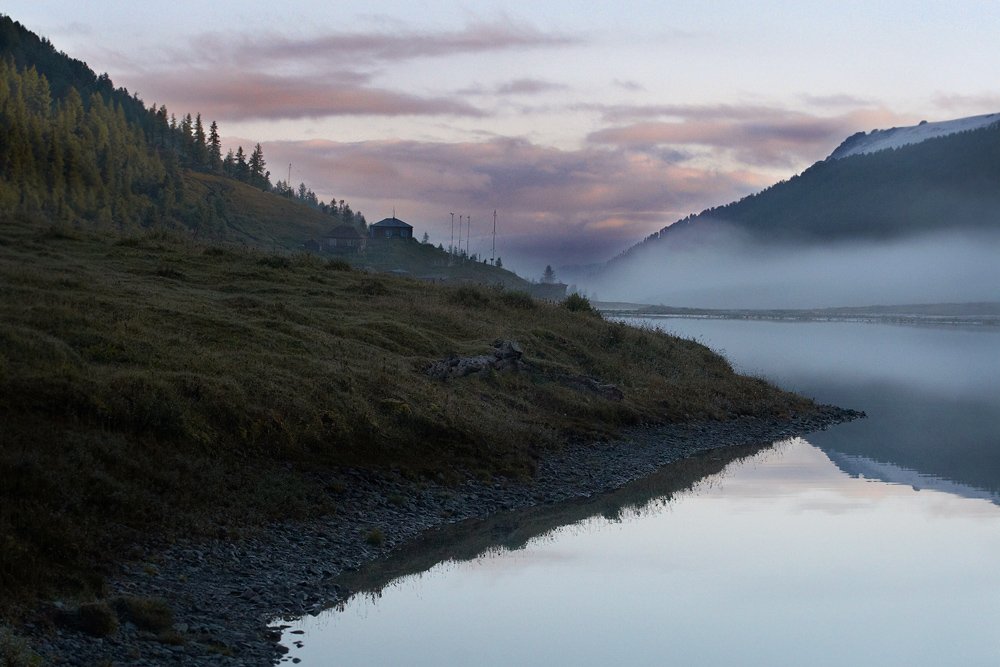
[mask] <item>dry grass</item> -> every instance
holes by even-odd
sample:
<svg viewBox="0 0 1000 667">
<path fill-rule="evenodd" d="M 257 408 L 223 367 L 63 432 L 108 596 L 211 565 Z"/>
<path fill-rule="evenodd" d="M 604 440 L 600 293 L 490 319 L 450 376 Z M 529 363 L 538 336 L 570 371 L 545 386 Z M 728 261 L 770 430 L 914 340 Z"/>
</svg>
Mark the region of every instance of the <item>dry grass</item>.
<svg viewBox="0 0 1000 667">
<path fill-rule="evenodd" d="M 340 465 L 397 466 L 419 474 L 461 467 L 495 475 L 531 475 L 538 450 L 576 438 L 600 437 L 625 424 L 758 414 L 778 415 L 810 407 L 807 402 L 754 379 L 735 375 L 725 360 L 696 343 L 608 322 L 591 312 L 535 302 L 516 292 L 473 287 L 447 288 L 354 270 L 310 256 L 277 257 L 250 250 L 199 246 L 184 237 L 161 233 L 117 239 L 5 218 L 0 221 L 0 586 L 6 601 L 53 586 L 99 589 L 101 564 L 116 559 L 131 541 L 187 533 L 232 532 L 277 516 L 302 516 L 331 510 L 334 498 L 304 470 Z M 497 337 L 520 341 L 535 372 L 436 381 L 421 372 L 431 361 L 453 354 L 482 354 Z M 560 380 L 583 374 L 618 385 L 626 397 L 618 403 Z"/>
</svg>

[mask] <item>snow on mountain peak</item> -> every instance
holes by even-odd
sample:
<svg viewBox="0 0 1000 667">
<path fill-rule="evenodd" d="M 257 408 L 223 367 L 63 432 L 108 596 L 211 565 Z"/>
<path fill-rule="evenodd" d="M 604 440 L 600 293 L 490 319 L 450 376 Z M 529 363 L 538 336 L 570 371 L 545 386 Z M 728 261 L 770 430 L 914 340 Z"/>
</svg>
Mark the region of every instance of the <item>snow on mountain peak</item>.
<svg viewBox="0 0 1000 667">
<path fill-rule="evenodd" d="M 1000 112 L 946 121 L 932 122 L 922 121 L 919 125 L 881 130 L 873 130 L 868 133 L 860 132 L 847 138 L 827 159 L 838 159 L 854 155 L 865 154 L 922 142 L 934 138 L 971 130 L 979 129 L 1000 122 Z"/>
</svg>

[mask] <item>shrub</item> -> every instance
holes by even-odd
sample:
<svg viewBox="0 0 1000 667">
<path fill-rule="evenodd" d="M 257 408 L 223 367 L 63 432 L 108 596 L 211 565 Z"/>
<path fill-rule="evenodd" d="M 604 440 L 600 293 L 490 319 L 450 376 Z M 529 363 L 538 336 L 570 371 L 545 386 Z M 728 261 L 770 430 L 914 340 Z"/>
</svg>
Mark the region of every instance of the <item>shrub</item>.
<svg viewBox="0 0 1000 667">
<path fill-rule="evenodd" d="M 533 297 L 527 292 L 518 290 L 512 291 L 504 291 L 501 296 L 502 302 L 506 305 L 515 308 L 530 310 L 537 307 L 537 303 Z"/>
<path fill-rule="evenodd" d="M 383 296 L 388 294 L 388 290 L 382 282 L 374 279 L 370 279 L 362 282 L 359 289 L 360 293 L 366 296 Z"/>
<path fill-rule="evenodd" d="M 286 257 L 278 255 L 271 255 L 260 259 L 259 262 L 261 265 L 276 269 L 286 269 L 291 268 L 292 264 L 291 260 Z"/>
<path fill-rule="evenodd" d="M 80 630 L 95 637 L 106 637 L 116 632 L 118 628 L 118 620 L 113 610 L 104 602 L 95 602 L 81 605 L 77 613 L 76 621 Z"/>
<path fill-rule="evenodd" d="M 385 537 L 381 530 L 377 528 L 370 529 L 365 536 L 365 542 L 370 545 L 378 547 L 384 545 Z"/>
<path fill-rule="evenodd" d="M 172 628 L 174 622 L 173 611 L 165 600 L 158 598 L 130 597 L 119 598 L 116 605 L 123 618 L 133 623 L 140 629 L 156 633 L 163 633 Z"/>
<path fill-rule="evenodd" d="M 562 303 L 563 307 L 572 312 L 597 313 L 587 298 L 579 294 L 574 293 L 569 295 Z"/>
<path fill-rule="evenodd" d="M 352 271 L 352 266 L 346 260 L 340 259 L 331 259 L 326 262 L 325 268 L 329 270 L 338 271 Z"/>
<path fill-rule="evenodd" d="M 489 295 L 482 290 L 469 286 L 462 286 L 455 290 L 449 297 L 449 301 L 457 305 L 468 307 L 484 307 L 489 306 L 490 302 Z"/>
<path fill-rule="evenodd" d="M 32 651 L 24 639 L 15 635 L 6 629 L 0 629 L 0 667 L 39 667 L 43 664 L 41 657 Z"/>
</svg>

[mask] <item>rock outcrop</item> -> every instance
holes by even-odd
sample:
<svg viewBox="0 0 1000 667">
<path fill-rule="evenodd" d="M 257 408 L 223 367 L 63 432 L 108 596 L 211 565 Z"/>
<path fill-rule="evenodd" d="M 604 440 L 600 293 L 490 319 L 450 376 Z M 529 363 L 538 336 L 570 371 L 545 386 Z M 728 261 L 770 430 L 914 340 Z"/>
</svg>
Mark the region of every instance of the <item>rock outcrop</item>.
<svg viewBox="0 0 1000 667">
<path fill-rule="evenodd" d="M 432 363 L 426 370 L 427 375 L 440 379 L 444 379 L 467 376 L 472 374 L 490 371 L 515 371 L 522 370 L 524 366 L 523 358 L 523 348 L 515 341 L 498 339 L 492 344 L 493 350 L 491 354 L 465 357 L 453 356 L 443 360 Z"/>
</svg>

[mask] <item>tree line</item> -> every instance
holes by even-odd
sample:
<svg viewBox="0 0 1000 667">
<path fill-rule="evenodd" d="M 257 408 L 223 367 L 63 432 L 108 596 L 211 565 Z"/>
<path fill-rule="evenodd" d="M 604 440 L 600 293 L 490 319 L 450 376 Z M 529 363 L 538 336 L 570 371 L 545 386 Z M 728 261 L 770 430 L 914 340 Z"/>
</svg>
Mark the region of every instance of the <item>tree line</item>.
<svg viewBox="0 0 1000 667">
<path fill-rule="evenodd" d="M 223 175 L 320 210 L 342 221 L 364 226 L 364 218 L 343 200 L 324 203 L 303 184 L 296 190 L 281 182 L 272 185 L 263 150 L 258 142 L 248 154 L 242 146 L 223 155 L 219 124 L 214 120 L 206 124 L 200 113 L 175 116 L 163 105 L 146 107 L 140 98 L 123 88 L 115 88 L 107 75 L 95 75 L 86 64 L 59 52 L 47 41 L 5 16 L 0 16 L 0 210 L 45 215 L 57 221 L 84 221 L 118 228 L 178 224 L 219 235 L 224 231 L 225 203 L 215 196 L 206 201 L 185 193 L 184 168 Z"/>
</svg>

